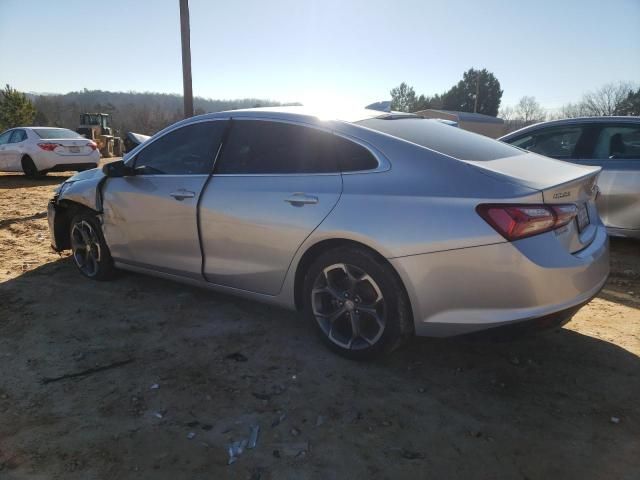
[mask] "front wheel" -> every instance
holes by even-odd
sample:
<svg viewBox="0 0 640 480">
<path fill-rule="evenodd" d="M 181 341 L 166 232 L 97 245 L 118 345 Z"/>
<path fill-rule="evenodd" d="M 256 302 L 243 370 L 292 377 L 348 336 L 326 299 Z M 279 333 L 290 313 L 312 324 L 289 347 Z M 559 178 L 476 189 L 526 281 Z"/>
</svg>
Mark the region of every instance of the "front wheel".
<svg viewBox="0 0 640 480">
<path fill-rule="evenodd" d="M 73 260 L 76 266 L 83 275 L 94 280 L 106 280 L 112 277 L 114 273 L 113 261 L 103 236 L 99 222 L 97 218 L 94 214 L 82 212 L 74 216 L 71 222 L 70 235 Z"/>
<path fill-rule="evenodd" d="M 412 318 L 408 301 L 401 283 L 391 266 L 367 250 L 358 248 L 340 248 L 323 253 L 310 267 L 305 279 L 305 315 L 312 321 L 324 342 L 337 353 L 352 359 L 369 359 L 394 350 L 413 334 Z"/>
</svg>

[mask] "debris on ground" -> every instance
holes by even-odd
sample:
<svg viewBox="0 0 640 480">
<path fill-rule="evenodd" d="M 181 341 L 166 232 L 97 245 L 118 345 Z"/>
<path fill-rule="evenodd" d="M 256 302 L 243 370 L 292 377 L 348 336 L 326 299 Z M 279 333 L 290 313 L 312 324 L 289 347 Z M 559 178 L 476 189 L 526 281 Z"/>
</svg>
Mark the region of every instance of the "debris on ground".
<svg viewBox="0 0 640 480">
<path fill-rule="evenodd" d="M 299 436 L 301 432 L 298 428 L 294 427 L 290 429 L 290 434 L 295 437 L 295 436 Z"/>
<path fill-rule="evenodd" d="M 321 426 L 325 421 L 325 417 L 321 415 L 319 415 L 316 420 L 315 425 L 317 427 Z"/>
<path fill-rule="evenodd" d="M 255 424 L 257 425 L 252 425 L 250 428 L 250 434 L 247 446 L 248 449 L 252 449 L 256 447 L 260 428 L 259 424 Z"/>
<path fill-rule="evenodd" d="M 610 421 L 611 423 L 616 424 L 620 423 L 620 418 L 618 417 L 612 416 L 610 419 Z"/>
<path fill-rule="evenodd" d="M 273 428 L 277 426 L 284 421 L 287 417 L 287 416 L 286 412 L 282 412 L 271 424 L 272 429 Z"/>
<path fill-rule="evenodd" d="M 273 445 L 273 456 L 277 458 L 283 457 L 296 457 L 300 456 L 305 455 L 310 451 L 310 445 L 308 441 L 303 442 L 289 443 L 278 443 Z"/>
<path fill-rule="evenodd" d="M 233 360 L 237 362 L 245 362 L 249 360 L 246 356 L 239 352 L 235 352 L 225 356 L 226 359 Z"/>
<path fill-rule="evenodd" d="M 248 442 L 247 439 L 241 439 L 243 440 L 235 441 L 228 445 L 228 454 L 229 456 L 228 465 L 235 463 L 238 458 L 243 452 Z"/>
<path fill-rule="evenodd" d="M 155 383 L 150 386 L 151 391 L 152 390 L 159 389 L 159 384 Z"/>
<path fill-rule="evenodd" d="M 196 434 L 195 432 L 190 432 L 187 434 L 187 438 L 190 440 L 194 438 L 195 438 Z"/>
<path fill-rule="evenodd" d="M 42 384 L 47 384 L 55 382 L 66 379 L 72 378 L 81 377 L 104 371 L 115 368 L 123 366 L 133 362 L 134 359 L 130 358 L 125 360 L 115 362 L 102 366 L 90 368 L 82 371 L 63 375 L 57 377 L 43 378 L 41 381 Z"/>
</svg>

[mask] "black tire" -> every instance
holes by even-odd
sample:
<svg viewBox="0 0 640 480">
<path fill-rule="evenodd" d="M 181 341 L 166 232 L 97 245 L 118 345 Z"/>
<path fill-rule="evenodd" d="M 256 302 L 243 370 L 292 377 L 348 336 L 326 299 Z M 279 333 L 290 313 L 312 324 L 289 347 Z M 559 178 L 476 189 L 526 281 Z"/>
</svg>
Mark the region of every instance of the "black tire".
<svg viewBox="0 0 640 480">
<path fill-rule="evenodd" d="M 72 260 L 80 272 L 86 277 L 95 280 L 102 281 L 112 279 L 115 273 L 115 269 L 110 252 L 103 235 L 100 224 L 95 214 L 87 211 L 82 211 L 73 216 L 70 225 L 69 235 L 72 252 Z"/>
<path fill-rule="evenodd" d="M 45 171 L 38 171 L 36 166 L 32 159 L 28 156 L 24 156 L 22 159 L 21 164 L 24 174 L 29 178 L 39 178 L 44 176 L 48 173 Z"/>
<path fill-rule="evenodd" d="M 414 333 L 410 304 L 400 279 L 390 265 L 366 249 L 354 247 L 342 247 L 322 253 L 308 269 L 304 282 L 304 315 L 315 327 L 321 338 L 332 350 L 345 357 L 357 360 L 371 359 L 393 351 L 407 341 Z"/>
</svg>

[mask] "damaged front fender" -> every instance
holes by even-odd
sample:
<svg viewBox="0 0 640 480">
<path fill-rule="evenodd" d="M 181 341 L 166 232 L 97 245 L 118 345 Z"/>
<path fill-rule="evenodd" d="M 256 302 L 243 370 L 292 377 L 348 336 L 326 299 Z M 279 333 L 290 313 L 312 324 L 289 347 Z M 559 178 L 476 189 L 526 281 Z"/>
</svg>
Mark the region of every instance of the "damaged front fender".
<svg viewBox="0 0 640 480">
<path fill-rule="evenodd" d="M 73 176 L 61 185 L 57 198 L 57 203 L 64 202 L 72 202 L 86 207 L 97 212 L 102 212 L 102 202 L 101 187 L 106 177 L 101 169 L 93 169 L 87 171 L 81 172 Z"/>
</svg>

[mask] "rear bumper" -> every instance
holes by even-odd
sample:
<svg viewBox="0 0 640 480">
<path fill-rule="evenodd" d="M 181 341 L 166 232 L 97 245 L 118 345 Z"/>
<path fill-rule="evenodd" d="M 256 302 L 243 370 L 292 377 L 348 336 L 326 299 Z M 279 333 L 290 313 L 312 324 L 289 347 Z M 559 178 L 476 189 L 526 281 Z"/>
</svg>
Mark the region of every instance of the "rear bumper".
<svg viewBox="0 0 640 480">
<path fill-rule="evenodd" d="M 451 251 L 397 258 L 390 260 L 404 281 L 412 306 L 416 335 L 443 337 L 469 333 L 541 318 L 557 316 L 583 305 L 596 295 L 604 285 L 609 273 L 609 254 L 607 233 L 603 225 L 598 225 L 594 240 L 586 249 L 574 254 L 568 253 L 557 241 L 553 232 L 510 243 L 504 243 Z"/>
<path fill-rule="evenodd" d="M 60 155 L 53 152 L 37 151 L 31 152 L 30 155 L 34 161 L 39 171 L 79 171 L 97 167 L 100 160 L 100 154 L 97 150 L 88 155 Z"/>
</svg>

